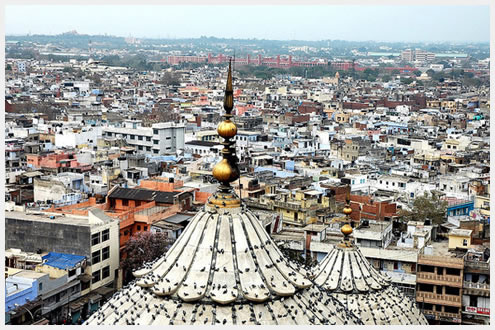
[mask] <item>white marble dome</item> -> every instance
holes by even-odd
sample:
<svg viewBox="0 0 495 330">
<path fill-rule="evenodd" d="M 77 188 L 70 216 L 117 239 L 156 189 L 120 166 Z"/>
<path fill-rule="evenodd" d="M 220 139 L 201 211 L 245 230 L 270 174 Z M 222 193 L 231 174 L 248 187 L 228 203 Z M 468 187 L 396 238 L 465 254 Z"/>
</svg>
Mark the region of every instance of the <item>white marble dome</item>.
<svg viewBox="0 0 495 330">
<path fill-rule="evenodd" d="M 366 325 L 424 325 L 428 324 L 426 319 L 410 298 L 403 294 L 399 288 L 392 284 L 390 278 L 376 270 L 362 254 L 358 247 L 348 241 L 347 244 L 337 244 L 328 254 L 313 270 L 314 283 L 342 303 Z"/>
<path fill-rule="evenodd" d="M 86 324 L 141 324 L 145 325 L 206 324 L 275 324 L 363 324 L 358 318 L 329 293 L 316 287 L 307 276 L 307 272 L 286 259 L 253 213 L 243 207 L 231 208 L 219 208 L 206 205 L 202 211 L 198 212 L 168 252 L 162 257 L 133 273 L 138 279 L 118 292 L 87 320 Z"/>
</svg>

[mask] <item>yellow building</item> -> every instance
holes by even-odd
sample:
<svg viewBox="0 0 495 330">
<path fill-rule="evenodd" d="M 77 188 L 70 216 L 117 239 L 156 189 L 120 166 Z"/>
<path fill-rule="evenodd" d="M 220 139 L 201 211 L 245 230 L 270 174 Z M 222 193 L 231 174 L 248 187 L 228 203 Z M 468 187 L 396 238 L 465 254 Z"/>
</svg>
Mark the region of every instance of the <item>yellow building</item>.
<svg viewBox="0 0 495 330">
<path fill-rule="evenodd" d="M 449 234 L 449 241 L 448 246 L 449 250 L 452 249 L 469 249 L 471 246 L 471 242 L 472 230 L 464 229 L 453 229 Z"/>
<path fill-rule="evenodd" d="M 304 226 L 308 224 L 316 222 L 317 217 L 316 212 L 330 207 L 330 198 L 325 196 L 321 192 L 314 190 L 307 190 L 303 191 L 296 191 L 294 197 L 287 193 L 281 195 L 282 199 L 273 201 L 274 210 L 281 215 L 285 224 L 295 226 Z"/>
<path fill-rule="evenodd" d="M 481 214 L 485 216 L 490 216 L 490 199 L 489 195 L 484 196 L 478 195 L 476 195 L 475 198 L 474 203 L 474 207 L 475 209 L 479 209 Z"/>
</svg>

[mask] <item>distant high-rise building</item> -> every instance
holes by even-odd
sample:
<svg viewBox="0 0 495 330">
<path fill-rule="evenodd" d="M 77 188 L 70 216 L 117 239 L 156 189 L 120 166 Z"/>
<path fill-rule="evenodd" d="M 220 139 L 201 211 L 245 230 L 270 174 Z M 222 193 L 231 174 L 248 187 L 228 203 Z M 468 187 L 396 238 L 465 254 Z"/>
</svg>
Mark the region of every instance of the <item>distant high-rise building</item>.
<svg viewBox="0 0 495 330">
<path fill-rule="evenodd" d="M 401 60 L 409 62 L 412 62 L 414 59 L 414 51 L 410 49 L 408 49 L 401 52 Z"/>
</svg>

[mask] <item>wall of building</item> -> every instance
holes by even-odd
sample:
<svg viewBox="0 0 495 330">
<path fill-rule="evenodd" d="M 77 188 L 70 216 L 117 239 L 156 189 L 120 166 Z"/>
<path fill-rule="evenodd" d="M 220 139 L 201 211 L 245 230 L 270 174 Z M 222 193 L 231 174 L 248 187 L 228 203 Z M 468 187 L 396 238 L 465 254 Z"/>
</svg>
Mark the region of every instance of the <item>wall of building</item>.
<svg viewBox="0 0 495 330">
<path fill-rule="evenodd" d="M 449 235 L 449 241 L 448 248 L 451 249 L 462 248 L 466 249 L 470 247 L 471 245 L 471 237 L 459 236 L 453 235 Z M 465 239 L 467 241 L 467 245 L 463 245 Z"/>
<path fill-rule="evenodd" d="M 34 196 L 34 201 L 36 202 L 41 201 L 45 202 L 48 200 L 54 201 L 58 201 L 62 200 L 64 196 L 70 191 L 65 187 L 63 183 L 51 180 L 41 180 L 35 177 L 34 182 L 34 186 L 33 190 Z"/>
<path fill-rule="evenodd" d="M 9 216 L 8 211 L 5 215 L 5 248 L 18 248 L 24 251 L 35 252 L 40 249 L 44 252 L 57 252 L 75 254 L 90 257 L 89 245 L 90 243 L 90 230 L 89 226 L 81 226 L 28 220 L 16 219 Z"/>
</svg>

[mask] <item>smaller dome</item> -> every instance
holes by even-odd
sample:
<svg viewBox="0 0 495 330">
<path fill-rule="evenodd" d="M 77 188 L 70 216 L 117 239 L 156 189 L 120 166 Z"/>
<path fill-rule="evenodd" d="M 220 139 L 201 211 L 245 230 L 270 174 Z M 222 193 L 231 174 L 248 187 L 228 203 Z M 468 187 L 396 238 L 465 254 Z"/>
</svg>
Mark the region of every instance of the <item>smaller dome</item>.
<svg viewBox="0 0 495 330">
<path fill-rule="evenodd" d="M 234 137 L 237 133 L 237 128 L 235 124 L 231 121 L 229 120 L 225 120 L 219 124 L 217 130 L 218 133 L 221 137 L 226 138 L 230 138 Z"/>
</svg>

